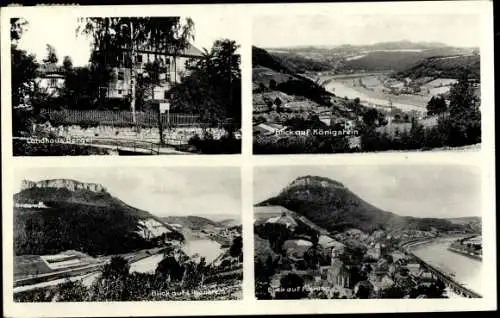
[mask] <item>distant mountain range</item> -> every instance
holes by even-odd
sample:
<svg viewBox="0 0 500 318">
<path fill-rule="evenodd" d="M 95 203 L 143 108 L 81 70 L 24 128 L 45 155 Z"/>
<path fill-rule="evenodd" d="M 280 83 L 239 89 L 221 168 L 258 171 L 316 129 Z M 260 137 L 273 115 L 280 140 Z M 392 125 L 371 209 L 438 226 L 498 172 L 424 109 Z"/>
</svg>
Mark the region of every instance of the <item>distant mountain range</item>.
<svg viewBox="0 0 500 318">
<path fill-rule="evenodd" d="M 283 51 L 304 50 L 302 51 L 311 50 L 328 50 L 332 51 L 345 50 L 397 50 L 424 49 L 449 48 L 454 47 L 454 46 L 439 42 L 435 42 L 417 41 L 417 42 L 406 40 L 396 41 L 379 42 L 371 44 L 353 44 L 331 45 L 311 45 L 297 46 L 281 47 L 265 48 L 266 50 L 273 51 Z M 462 49 L 476 49 L 467 47 Z"/>
<path fill-rule="evenodd" d="M 344 231 L 351 228 L 356 228 L 366 232 L 372 232 L 380 229 L 388 231 L 395 230 L 416 230 L 429 231 L 433 229 L 443 231 L 464 230 L 464 225 L 444 219 L 401 216 L 378 208 L 363 200 L 339 182 L 326 178 L 315 176 L 305 176 L 296 179 L 285 188 L 276 196 L 255 205 L 263 210 L 265 206 L 281 206 L 293 211 L 309 220 L 318 226 L 327 230 L 332 233 Z"/>
<path fill-rule="evenodd" d="M 56 253 L 66 250 L 75 250 L 95 255 L 103 255 L 123 253 L 155 245 L 157 239 L 184 239 L 181 233 L 164 221 L 148 212 L 130 206 L 119 199 L 111 195 L 100 185 L 83 183 L 72 180 L 58 179 L 57 183 L 51 182 L 42 182 L 35 186 L 31 183 L 25 182 L 26 187 L 14 196 L 14 251 L 16 255 L 29 254 L 39 255 Z"/>
<path fill-rule="evenodd" d="M 466 68 L 470 70 L 473 77 L 479 78 L 479 48 L 463 48 L 450 46 L 440 42 L 423 42 L 397 41 L 395 42 L 385 42 L 366 45 L 352 45 L 348 44 L 337 46 L 322 46 L 318 47 L 312 46 L 306 46 L 286 48 L 274 48 L 266 50 L 259 48 L 253 50 L 254 59 L 258 61 L 254 65 L 262 61 L 268 62 L 269 58 L 264 59 L 264 51 L 276 60 L 272 63 L 264 63 L 265 66 L 277 71 L 292 75 L 296 73 L 330 71 L 340 73 L 366 71 L 364 72 L 383 71 L 406 72 L 413 78 L 427 76 L 456 78 L 459 71 Z M 275 65 L 277 61 L 281 65 Z"/>
<path fill-rule="evenodd" d="M 241 224 L 241 223 L 237 218 L 233 218 L 223 219 L 218 221 L 207 218 L 209 217 L 193 216 L 167 216 L 160 219 L 170 224 L 178 224 L 184 227 L 188 228 L 192 230 L 199 230 L 216 227 L 228 227 Z"/>
</svg>

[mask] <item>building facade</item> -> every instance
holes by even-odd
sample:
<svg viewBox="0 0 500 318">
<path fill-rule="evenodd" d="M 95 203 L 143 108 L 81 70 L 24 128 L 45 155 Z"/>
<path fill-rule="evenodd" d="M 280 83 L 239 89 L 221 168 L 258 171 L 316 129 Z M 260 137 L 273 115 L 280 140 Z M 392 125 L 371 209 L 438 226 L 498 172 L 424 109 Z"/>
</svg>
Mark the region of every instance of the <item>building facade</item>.
<svg viewBox="0 0 500 318">
<path fill-rule="evenodd" d="M 181 52 L 174 53 L 169 51 L 155 50 L 149 47 L 143 47 L 136 50 L 134 64 L 131 68 L 131 59 L 129 50 L 124 49 L 117 53 L 117 63 L 112 69 L 111 80 L 107 87 L 101 87 L 101 94 L 103 94 L 108 98 L 121 99 L 131 97 L 132 89 L 131 71 L 134 70 L 137 82 L 144 78 L 150 76 L 147 71 L 147 65 L 151 63 L 158 63 L 159 67 L 159 75 L 160 85 L 155 86 L 144 95 L 144 100 L 165 100 L 169 99 L 168 93 L 174 83 L 179 83 L 181 79 L 189 73 L 188 66 L 203 56 L 203 52 L 190 44 L 187 48 Z"/>
<path fill-rule="evenodd" d="M 34 81 L 35 88 L 38 92 L 46 94 L 51 97 L 60 97 L 61 91 L 64 87 L 66 78 L 63 68 L 53 63 L 49 63 L 47 64 L 42 64 L 37 70 L 37 76 Z"/>
</svg>

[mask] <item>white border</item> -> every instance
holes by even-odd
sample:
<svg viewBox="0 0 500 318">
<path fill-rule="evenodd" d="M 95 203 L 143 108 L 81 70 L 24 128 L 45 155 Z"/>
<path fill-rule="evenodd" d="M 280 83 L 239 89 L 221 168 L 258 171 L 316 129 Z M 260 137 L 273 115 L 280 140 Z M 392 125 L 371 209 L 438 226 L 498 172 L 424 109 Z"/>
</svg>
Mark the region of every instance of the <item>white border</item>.
<svg viewBox="0 0 500 318">
<path fill-rule="evenodd" d="M 60 7 L 45 6 L 20 8 L 10 7 L 1 9 L 2 89 L 1 121 L 2 125 L 2 185 L 4 280 L 4 311 L 6 316 L 47 317 L 74 316 L 201 315 L 337 313 L 410 312 L 490 310 L 496 309 L 496 274 L 494 136 L 493 26 L 492 3 L 487 1 L 455 1 L 451 2 L 417 2 L 285 4 L 179 5 Z M 173 15 L 188 16 L 201 14 L 215 17 L 219 15 L 240 15 L 246 26 L 241 31 L 241 38 L 236 40 L 241 46 L 242 63 L 243 149 L 242 155 L 200 156 L 115 157 L 100 156 L 78 157 L 12 157 L 10 98 L 10 69 L 9 18 L 17 16 L 43 15 L 50 19 L 62 15 L 87 16 L 166 16 Z M 483 140 L 481 150 L 474 152 L 404 152 L 324 155 L 251 156 L 252 137 L 251 32 L 252 15 L 294 15 L 377 14 L 389 12 L 395 14 L 479 14 L 483 23 L 481 54 L 482 124 Z M 134 166 L 162 167 L 175 166 L 241 166 L 242 184 L 244 259 L 244 299 L 240 301 L 184 302 L 38 303 L 34 304 L 12 303 L 12 201 L 11 181 L 14 168 L 39 166 L 72 166 L 76 167 L 111 166 L 129 167 Z M 359 300 L 292 300 L 257 301 L 254 296 L 253 275 L 253 213 L 252 208 L 253 166 L 278 165 L 346 165 L 440 164 L 469 164 L 481 166 L 483 176 L 483 222 L 485 285 L 490 287 L 490 292 L 480 299 L 458 299 L 387 300 L 381 299 Z"/>
</svg>

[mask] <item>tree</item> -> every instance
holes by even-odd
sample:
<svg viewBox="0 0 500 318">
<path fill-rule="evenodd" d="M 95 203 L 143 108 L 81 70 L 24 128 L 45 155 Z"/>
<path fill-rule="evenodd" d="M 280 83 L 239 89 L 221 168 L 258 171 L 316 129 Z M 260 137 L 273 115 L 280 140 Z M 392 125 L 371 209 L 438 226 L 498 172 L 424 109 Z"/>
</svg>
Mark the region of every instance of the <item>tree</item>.
<svg viewBox="0 0 500 318">
<path fill-rule="evenodd" d="M 112 257 L 109 263 L 105 264 L 103 270 L 102 277 L 106 279 L 114 279 L 127 276 L 129 274 L 130 266 L 127 261 L 123 257 L 119 256 L 114 256 L 116 257 Z"/>
<path fill-rule="evenodd" d="M 72 71 L 73 69 L 73 64 L 72 60 L 70 56 L 64 56 L 63 61 L 63 67 L 66 72 L 67 73 Z"/>
<path fill-rule="evenodd" d="M 321 257 L 319 252 L 317 246 L 312 246 L 305 252 L 303 257 L 306 264 L 308 268 L 315 269 L 319 266 L 320 258 Z"/>
<path fill-rule="evenodd" d="M 404 289 L 398 286 L 394 285 L 387 288 L 383 289 L 378 292 L 378 296 L 379 298 L 390 299 L 400 299 L 407 295 Z"/>
<path fill-rule="evenodd" d="M 258 92 L 262 92 L 261 93 L 266 91 L 267 88 L 265 86 L 261 81 L 259 84 Z"/>
<path fill-rule="evenodd" d="M 307 297 L 308 292 L 304 290 L 304 280 L 297 274 L 290 273 L 281 278 L 280 283 L 280 291 L 276 293 L 276 299 L 301 299 Z"/>
<path fill-rule="evenodd" d="M 57 301 L 66 302 L 81 302 L 89 300 L 89 291 L 87 287 L 80 281 L 71 282 L 73 281 L 69 281 L 66 283 L 64 283 L 58 286 L 57 295 Z"/>
<path fill-rule="evenodd" d="M 184 272 L 185 268 L 179 264 L 179 262 L 172 256 L 168 256 L 158 263 L 156 270 L 156 274 L 165 277 L 169 277 L 173 281 L 179 281 L 182 279 Z"/>
<path fill-rule="evenodd" d="M 202 272 L 198 270 L 197 266 L 193 262 L 189 262 L 185 264 L 185 273 L 183 283 L 183 288 L 187 289 L 188 290 L 192 290 L 200 285 L 202 280 Z"/>
<path fill-rule="evenodd" d="M 58 61 L 58 59 L 55 48 L 52 45 L 48 44 L 46 46 L 47 51 L 47 55 L 45 59 L 43 59 L 43 62 L 49 64 L 56 64 Z"/>
<path fill-rule="evenodd" d="M 35 56 L 17 48 L 17 43 L 20 39 L 28 24 L 28 22 L 21 18 L 11 18 L 10 23 L 11 49 L 11 79 L 12 101 L 12 106 L 17 106 L 23 103 L 33 95 L 34 80 L 36 76 L 36 72 L 38 67 Z M 19 127 L 15 127 L 16 130 Z"/>
<path fill-rule="evenodd" d="M 458 82 L 451 87 L 449 97 L 449 115 L 439 119 L 438 125 L 443 134 L 445 134 L 448 146 L 459 146 L 479 143 L 481 140 L 481 115 L 479 107 L 479 99 L 475 96 L 473 87 L 469 84 L 469 71 L 464 71 L 460 76 Z"/>
<path fill-rule="evenodd" d="M 272 79 L 271 79 L 269 83 L 269 89 L 274 90 L 278 89 L 277 88 L 277 84 L 276 80 Z"/>
<path fill-rule="evenodd" d="M 440 114 L 444 113 L 447 109 L 447 105 L 445 100 L 443 96 L 436 96 L 438 97 L 433 96 L 429 101 L 427 105 L 427 115 L 431 116 L 436 114 Z"/>
<path fill-rule="evenodd" d="M 356 298 L 363 299 L 368 299 L 372 293 L 373 291 L 373 286 L 370 282 L 366 280 L 363 280 L 356 284 L 355 293 Z"/>
<path fill-rule="evenodd" d="M 277 96 L 274 102 L 275 106 L 276 104 L 276 109 L 277 113 L 280 113 L 281 112 L 281 108 L 282 102 L 280 98 L 278 97 Z"/>
<path fill-rule="evenodd" d="M 235 41 L 225 39 L 215 41 L 210 51 L 206 50 L 204 56 L 196 63 L 189 67 L 191 73 L 182 79 L 171 91 L 172 97 L 172 103 L 177 111 L 199 114 L 202 120 L 207 123 L 216 124 L 221 122 L 229 117 L 233 119 L 233 125 L 229 125 L 225 127 L 231 137 L 234 127 L 241 125 L 241 86 L 240 55 L 235 53 L 239 47 Z"/>
<path fill-rule="evenodd" d="M 368 126 L 375 126 L 376 124 L 377 119 L 379 118 L 379 112 L 374 108 L 370 108 L 364 113 L 363 118 L 364 123 Z"/>
<path fill-rule="evenodd" d="M 19 50 L 14 44 L 11 48 L 11 78 L 12 100 L 12 105 L 16 106 L 23 103 L 34 94 L 34 79 L 36 78 L 37 74 L 38 63 L 37 63 L 34 55 L 29 55 L 23 50 Z"/>
<path fill-rule="evenodd" d="M 415 117 L 412 117 L 411 122 L 411 127 L 408 136 L 408 140 L 403 140 L 403 141 L 409 149 L 419 149 L 425 146 L 425 130 L 423 126 L 419 123 Z"/>
<path fill-rule="evenodd" d="M 243 251 L 242 250 L 243 247 L 242 238 L 241 236 L 238 236 L 234 238 L 231 246 L 229 250 L 230 255 L 233 257 L 238 257 L 242 256 Z"/>
<path fill-rule="evenodd" d="M 17 44 L 17 41 L 19 41 L 22 35 L 26 29 L 28 23 L 25 19 L 21 18 L 11 18 L 10 21 L 10 35 L 12 44 Z"/>
</svg>

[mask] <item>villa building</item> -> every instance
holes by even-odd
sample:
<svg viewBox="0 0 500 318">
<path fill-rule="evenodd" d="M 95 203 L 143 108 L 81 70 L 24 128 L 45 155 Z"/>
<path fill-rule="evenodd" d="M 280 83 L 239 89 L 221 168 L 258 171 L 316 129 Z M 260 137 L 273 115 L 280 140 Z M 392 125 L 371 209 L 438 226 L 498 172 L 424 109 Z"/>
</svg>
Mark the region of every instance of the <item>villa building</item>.
<svg viewBox="0 0 500 318">
<path fill-rule="evenodd" d="M 134 69 L 136 76 L 136 81 L 148 76 L 146 66 L 147 64 L 157 62 L 160 67 L 159 77 L 161 84 L 154 87 L 153 94 L 148 94 L 143 98 L 146 100 L 156 99 L 157 100 L 164 100 L 168 99 L 168 92 L 171 88 L 173 83 L 178 83 L 189 71 L 189 65 L 202 57 L 203 55 L 202 51 L 190 44 L 185 50 L 176 53 L 171 50 L 156 50 L 150 47 L 143 45 L 136 50 L 134 67 L 131 67 L 131 62 L 130 51 L 124 48 L 115 53 L 116 61 L 112 71 L 112 79 L 107 87 L 101 87 L 100 93 L 110 98 L 116 98 L 120 99 L 129 97 L 131 94 L 131 70 Z"/>
</svg>

